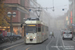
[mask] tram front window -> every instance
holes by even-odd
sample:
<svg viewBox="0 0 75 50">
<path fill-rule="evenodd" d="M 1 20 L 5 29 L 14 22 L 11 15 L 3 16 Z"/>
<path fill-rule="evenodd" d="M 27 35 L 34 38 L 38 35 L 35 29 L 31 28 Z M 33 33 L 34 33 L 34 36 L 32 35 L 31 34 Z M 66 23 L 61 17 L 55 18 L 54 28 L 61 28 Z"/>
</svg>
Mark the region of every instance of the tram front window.
<svg viewBox="0 0 75 50">
<path fill-rule="evenodd" d="M 36 27 L 26 27 L 26 33 L 36 33 Z"/>
</svg>

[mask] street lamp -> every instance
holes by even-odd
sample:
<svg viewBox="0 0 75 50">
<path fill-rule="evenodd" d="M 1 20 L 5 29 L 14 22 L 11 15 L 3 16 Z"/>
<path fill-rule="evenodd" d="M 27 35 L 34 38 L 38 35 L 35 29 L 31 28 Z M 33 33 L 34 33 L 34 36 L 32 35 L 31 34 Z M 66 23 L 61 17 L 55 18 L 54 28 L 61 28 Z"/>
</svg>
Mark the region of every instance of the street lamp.
<svg viewBox="0 0 75 50">
<path fill-rule="evenodd" d="M 9 18 L 10 16 L 10 28 L 11 36 L 13 31 L 12 22 L 12 17 L 16 17 L 16 12 L 10 13 L 12 12 L 8 12 L 7 14 Z"/>
</svg>

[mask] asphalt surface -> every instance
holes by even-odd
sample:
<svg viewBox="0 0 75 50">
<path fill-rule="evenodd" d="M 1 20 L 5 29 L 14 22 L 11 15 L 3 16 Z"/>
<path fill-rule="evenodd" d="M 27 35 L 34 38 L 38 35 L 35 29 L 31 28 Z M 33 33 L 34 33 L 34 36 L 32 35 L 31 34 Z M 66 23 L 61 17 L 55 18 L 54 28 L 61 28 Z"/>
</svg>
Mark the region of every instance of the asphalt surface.
<svg viewBox="0 0 75 50">
<path fill-rule="evenodd" d="M 22 42 L 21 42 L 17 44 L 10 46 L 5 47 L 5 45 L 2 50 L 75 50 L 75 41 L 67 39 L 63 40 L 61 36 L 61 33 L 59 31 L 55 31 L 54 35 L 55 33 L 55 39 L 53 36 L 52 39 L 49 35 L 49 38 L 44 42 L 40 44 L 34 44 L 36 45 L 29 44 L 31 45 L 25 45 L 23 40 Z M 0 48 L 0 50 L 1 50 L 1 49 Z"/>
</svg>

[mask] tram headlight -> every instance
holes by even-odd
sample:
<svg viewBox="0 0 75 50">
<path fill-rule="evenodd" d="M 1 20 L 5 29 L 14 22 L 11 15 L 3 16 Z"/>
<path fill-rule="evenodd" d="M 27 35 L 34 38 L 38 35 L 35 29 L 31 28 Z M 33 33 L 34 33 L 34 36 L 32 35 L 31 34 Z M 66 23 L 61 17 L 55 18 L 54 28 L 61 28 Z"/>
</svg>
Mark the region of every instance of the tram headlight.
<svg viewBox="0 0 75 50">
<path fill-rule="evenodd" d="M 29 37 L 26 37 L 26 39 L 29 39 Z"/>
<path fill-rule="evenodd" d="M 34 39 L 36 38 L 35 36 Z"/>
</svg>

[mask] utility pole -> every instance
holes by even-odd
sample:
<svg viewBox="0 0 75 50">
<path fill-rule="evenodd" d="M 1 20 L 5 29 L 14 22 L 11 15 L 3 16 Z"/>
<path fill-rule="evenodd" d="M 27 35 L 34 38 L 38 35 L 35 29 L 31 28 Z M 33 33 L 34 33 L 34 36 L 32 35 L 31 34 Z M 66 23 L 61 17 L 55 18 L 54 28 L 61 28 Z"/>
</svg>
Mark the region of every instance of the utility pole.
<svg viewBox="0 0 75 50">
<path fill-rule="evenodd" d="M 73 25 L 74 23 L 74 0 L 73 1 Z"/>
<path fill-rule="evenodd" d="M 54 0 L 53 1 L 53 11 L 55 11 L 54 8 Z"/>
<path fill-rule="evenodd" d="M 75 24 L 74 21 L 75 17 L 74 16 L 74 0 L 73 1 L 73 15 L 72 18 L 73 18 L 72 22 L 73 20 L 72 24 Z M 74 33 L 74 29 L 72 25 L 72 30 Z"/>
</svg>

